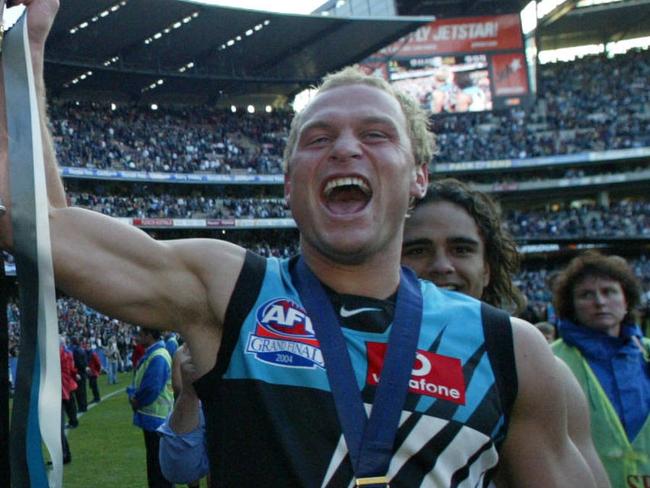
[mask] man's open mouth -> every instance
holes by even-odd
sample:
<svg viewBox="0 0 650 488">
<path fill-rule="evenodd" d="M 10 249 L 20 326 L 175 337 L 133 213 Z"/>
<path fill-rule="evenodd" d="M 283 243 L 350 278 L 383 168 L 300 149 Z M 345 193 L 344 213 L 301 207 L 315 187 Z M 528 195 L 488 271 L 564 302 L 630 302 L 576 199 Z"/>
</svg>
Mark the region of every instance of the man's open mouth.
<svg viewBox="0 0 650 488">
<path fill-rule="evenodd" d="M 372 191 L 368 183 L 363 179 L 359 177 L 341 177 L 329 180 L 325 186 L 323 193 L 324 202 L 329 211 L 337 215 L 341 215 L 352 214 L 363 210 L 370 200 L 372 196 Z"/>
</svg>

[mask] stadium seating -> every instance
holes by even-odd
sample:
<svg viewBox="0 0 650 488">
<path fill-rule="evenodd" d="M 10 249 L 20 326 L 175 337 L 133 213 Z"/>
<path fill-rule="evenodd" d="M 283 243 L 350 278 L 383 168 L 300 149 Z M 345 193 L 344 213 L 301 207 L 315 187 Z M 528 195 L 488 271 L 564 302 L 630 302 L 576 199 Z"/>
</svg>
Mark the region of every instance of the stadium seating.
<svg viewBox="0 0 650 488">
<path fill-rule="evenodd" d="M 504 111 L 436 116 L 431 121 L 438 138 L 439 150 L 432 163 L 444 163 L 533 158 L 622 149 L 650 148 L 650 91 L 646 90 L 650 71 L 650 51 L 637 50 L 611 58 L 593 55 L 573 62 L 545 65 L 540 68 L 538 97 L 532 108 L 514 107 Z M 196 108 L 161 107 L 156 110 L 139 105 L 119 105 L 112 111 L 108 103 L 54 101 L 49 112 L 59 160 L 63 167 L 182 174 L 253 175 L 280 174 L 291 113 L 282 111 L 251 114 L 204 107 Z M 95 179 L 66 178 L 70 203 L 120 217 L 183 219 L 262 219 L 290 217 L 278 185 L 211 186 L 160 184 L 135 185 L 123 179 L 117 184 Z M 650 238 L 650 200 L 619 191 L 607 206 L 584 200 L 577 206 L 568 191 L 565 203 L 548 208 L 529 205 L 525 199 L 503 208 L 506 226 L 517 239 L 557 239 Z M 621 172 L 640 174 L 648 170 L 647 159 L 603 160 L 588 164 L 537 167 L 526 171 L 489 171 L 466 173 L 461 178 L 477 184 L 507 187 L 510 183 L 614 175 Z M 112 333 L 127 341 L 129 329 L 66 299 L 58 303 L 63 324 L 85 321 L 87 339 L 105 340 Z M 515 278 L 533 307 L 541 311 L 551 299 L 546 280 L 554 268 L 524 260 L 524 270 Z M 298 251 L 295 236 L 285 242 L 268 242 L 252 237 L 238 238 L 231 233 L 227 236 L 261 254 L 288 256 Z M 642 250 L 631 260 L 648 296 L 650 287 L 650 258 Z M 170 231 L 158 231 L 157 237 L 168 237 Z"/>
</svg>

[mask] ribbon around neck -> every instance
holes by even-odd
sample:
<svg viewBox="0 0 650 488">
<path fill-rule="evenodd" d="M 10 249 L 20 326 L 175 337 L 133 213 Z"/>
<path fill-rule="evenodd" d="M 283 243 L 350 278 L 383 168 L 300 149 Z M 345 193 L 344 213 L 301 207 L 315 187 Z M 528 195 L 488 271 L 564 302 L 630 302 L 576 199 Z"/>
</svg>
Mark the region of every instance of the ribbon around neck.
<svg viewBox="0 0 650 488">
<path fill-rule="evenodd" d="M 417 343 L 421 326 L 423 300 L 418 279 L 410 269 L 402 267 L 395 311 L 384 362 L 369 418 L 366 414 L 360 390 L 356 382 L 354 371 L 339 322 L 328 297 L 320 282 L 301 256 L 298 260 L 292 274 L 297 291 L 311 321 L 322 352 L 337 414 L 347 446 L 354 474 L 356 479 L 366 478 L 385 477 L 388 473 L 394 442 L 407 393 L 409 380 L 416 356 Z M 369 486 L 387 486 L 386 481 L 375 483 L 365 483 Z"/>
<path fill-rule="evenodd" d="M 12 220 L 16 268 L 19 285 L 21 320 L 21 342 L 11 428 L 11 477 L 13 487 L 47 486 L 61 488 L 63 474 L 61 432 L 61 374 L 58 341 L 58 329 L 48 215 L 48 206 L 40 118 L 29 44 L 26 11 L 18 21 L 4 36 L 2 50 L 8 135 L 8 155 L 10 168 Z M 48 451 L 53 464 L 48 478 L 42 452 L 42 444 Z"/>
</svg>

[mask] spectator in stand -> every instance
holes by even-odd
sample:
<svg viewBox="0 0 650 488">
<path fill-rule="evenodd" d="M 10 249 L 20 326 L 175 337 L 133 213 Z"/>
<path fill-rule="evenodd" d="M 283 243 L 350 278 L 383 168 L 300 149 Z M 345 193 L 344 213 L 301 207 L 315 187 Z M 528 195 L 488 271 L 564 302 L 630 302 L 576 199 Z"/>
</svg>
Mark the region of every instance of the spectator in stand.
<svg viewBox="0 0 650 488">
<path fill-rule="evenodd" d="M 170 412 L 173 404 L 173 394 L 171 382 L 171 359 L 162 340 L 160 331 L 140 327 L 137 341 L 145 347 L 145 352 L 138 364 L 135 374 L 133 385 L 126 389 L 133 412 L 133 424 L 143 430 L 145 443 L 148 486 L 152 488 L 171 488 L 172 486 L 162 475 L 159 460 L 159 437 L 156 431 Z"/>
<path fill-rule="evenodd" d="M 640 300 L 640 289 L 638 281 L 624 259 L 617 256 L 604 256 L 591 251 L 573 259 L 557 278 L 554 285 L 553 298 L 559 321 L 560 340 L 553 345 L 554 353 L 568 364 L 587 396 L 591 410 L 591 424 L 595 446 L 608 474 L 613 487 L 644 486 L 650 479 L 650 364 L 650 340 L 643 337 L 639 328 L 634 322 L 634 312 Z"/>
<path fill-rule="evenodd" d="M 95 344 L 86 350 L 88 363 L 87 374 L 89 383 L 93 396 L 91 403 L 99 403 L 101 400 L 98 383 L 98 379 L 102 370 L 101 362 L 98 353 L 97 355 Z"/>
</svg>

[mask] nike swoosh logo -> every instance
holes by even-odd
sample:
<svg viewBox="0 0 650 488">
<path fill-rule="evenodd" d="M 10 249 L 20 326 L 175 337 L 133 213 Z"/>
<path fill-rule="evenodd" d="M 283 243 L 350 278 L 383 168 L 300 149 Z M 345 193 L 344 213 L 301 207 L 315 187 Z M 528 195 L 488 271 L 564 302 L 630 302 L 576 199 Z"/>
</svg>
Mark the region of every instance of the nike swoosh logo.
<svg viewBox="0 0 650 488">
<path fill-rule="evenodd" d="M 344 304 L 340 309 L 340 313 L 341 317 L 346 318 L 365 312 L 372 311 L 380 311 L 383 309 L 370 307 L 363 308 L 359 308 L 350 310 L 346 309 Z"/>
</svg>

